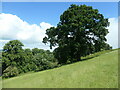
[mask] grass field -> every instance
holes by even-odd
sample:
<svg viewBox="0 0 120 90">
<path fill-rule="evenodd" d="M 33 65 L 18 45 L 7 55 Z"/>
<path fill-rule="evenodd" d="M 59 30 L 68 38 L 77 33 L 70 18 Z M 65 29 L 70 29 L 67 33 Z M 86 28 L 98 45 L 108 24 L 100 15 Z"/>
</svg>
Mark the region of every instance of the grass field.
<svg viewBox="0 0 120 90">
<path fill-rule="evenodd" d="M 1 68 L 2 56 L 2 51 L 0 49 L 0 66 Z M 1 80 L 2 82 L 2 77 L 0 75 L 0 90 L 1 90 L 2 86 Z"/>
<path fill-rule="evenodd" d="M 3 88 L 117 88 L 118 86 L 118 50 L 116 50 L 114 51 L 108 52 L 97 57 L 91 58 L 91 59 L 79 62 L 67 65 L 65 65 L 61 67 L 49 70 L 39 72 L 29 73 L 15 77 L 8 79 L 3 80 Z"/>
</svg>

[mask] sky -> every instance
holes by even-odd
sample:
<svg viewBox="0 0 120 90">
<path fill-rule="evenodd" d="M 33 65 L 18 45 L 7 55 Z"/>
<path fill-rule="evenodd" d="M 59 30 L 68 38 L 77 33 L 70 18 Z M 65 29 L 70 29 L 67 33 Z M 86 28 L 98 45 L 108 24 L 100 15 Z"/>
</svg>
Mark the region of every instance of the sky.
<svg viewBox="0 0 120 90">
<path fill-rule="evenodd" d="M 95 9 L 98 9 L 100 13 L 104 15 L 104 17 L 109 19 L 110 25 L 108 28 L 109 30 L 109 34 L 105 37 L 107 38 L 107 42 L 114 48 L 117 48 L 118 46 L 118 3 L 116 2 L 3 2 L 2 5 L 2 14 L 0 14 L 0 48 L 1 50 L 4 45 L 4 44 L 8 42 L 9 40 L 13 40 L 17 39 L 19 40 L 25 45 L 24 48 L 35 48 L 35 47 L 48 50 L 49 48 L 50 50 L 49 45 L 46 45 L 42 43 L 42 38 L 45 37 L 45 33 L 46 29 L 57 25 L 60 19 L 59 19 L 61 14 L 66 10 L 67 10 L 70 5 L 73 4 L 81 5 L 85 4 L 86 5 L 91 6 Z"/>
</svg>

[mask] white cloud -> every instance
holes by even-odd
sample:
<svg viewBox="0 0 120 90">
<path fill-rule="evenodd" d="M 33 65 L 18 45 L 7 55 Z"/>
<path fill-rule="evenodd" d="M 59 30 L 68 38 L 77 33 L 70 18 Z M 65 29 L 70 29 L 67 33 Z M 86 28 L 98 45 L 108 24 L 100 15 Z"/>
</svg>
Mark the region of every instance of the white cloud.
<svg viewBox="0 0 120 90">
<path fill-rule="evenodd" d="M 35 47 L 43 49 L 49 49 L 49 45 L 44 45 L 42 42 L 42 40 L 45 35 L 46 29 L 51 27 L 54 26 L 48 23 L 42 22 L 41 21 L 40 25 L 33 24 L 31 25 L 25 21 L 21 20 L 18 16 L 10 14 L 6 14 L 2 13 L 1 15 L 0 13 L 0 50 L 1 48 L 4 44 L 10 40 L 13 40 L 17 39 L 21 41 L 22 41 L 26 48 L 28 47 L 29 48 L 35 48 Z M 106 37 L 107 39 L 107 41 L 113 48 L 117 48 L 118 46 L 118 19 L 116 18 L 111 18 L 109 19 L 110 25 L 108 28 L 109 29 L 109 33 Z"/>
<path fill-rule="evenodd" d="M 32 43 L 36 44 L 40 43 L 41 44 L 43 48 L 43 50 L 46 46 L 43 44 L 42 43 L 42 39 L 43 39 L 45 35 L 46 29 L 52 27 L 52 25 L 48 23 L 42 22 L 41 21 L 40 25 L 33 24 L 31 25 L 25 21 L 21 20 L 18 16 L 10 14 L 6 14 L 2 13 L 1 15 L 0 13 L 0 39 L 3 41 L 0 41 L 0 42 L 5 43 L 9 40 L 13 40 L 17 39 L 23 42 L 26 46 L 27 48 L 28 44 L 34 44 Z"/>
<path fill-rule="evenodd" d="M 110 26 L 108 27 L 109 31 L 108 35 L 106 36 L 107 40 L 107 44 L 108 43 L 114 48 L 118 48 L 118 18 L 109 18 Z"/>
<path fill-rule="evenodd" d="M 5 44 L 6 43 L 10 41 L 11 40 L 0 40 L 0 51 Z"/>
</svg>

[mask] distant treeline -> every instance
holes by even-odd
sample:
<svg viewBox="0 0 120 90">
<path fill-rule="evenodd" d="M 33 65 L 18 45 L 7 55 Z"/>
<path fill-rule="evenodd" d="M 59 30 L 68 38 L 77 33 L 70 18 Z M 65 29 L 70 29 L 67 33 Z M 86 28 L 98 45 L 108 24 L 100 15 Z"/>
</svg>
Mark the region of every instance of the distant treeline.
<svg viewBox="0 0 120 90">
<path fill-rule="evenodd" d="M 18 40 L 14 40 L 12 41 L 11 41 L 5 44 L 5 45 L 2 52 L 2 68 L 3 78 L 6 78 L 16 76 L 21 73 L 25 73 L 31 71 L 40 71 L 50 69 L 56 67 L 57 67 L 58 62 L 57 61 L 54 57 L 53 53 L 48 50 L 46 50 L 35 48 L 31 50 L 32 49 L 22 49 L 23 44 L 19 41 Z"/>
<path fill-rule="evenodd" d="M 61 65 L 66 64 L 73 63 L 73 61 L 71 60 L 67 61 L 69 62 L 64 63 L 60 63 L 60 61 L 59 60 L 55 58 L 55 51 L 51 52 L 49 50 L 45 50 L 36 48 L 31 49 L 27 48 L 28 49 L 23 49 L 22 46 L 24 46 L 23 43 L 22 43 L 18 40 L 12 40 L 5 44 L 5 46 L 3 48 L 2 55 L 0 55 L 0 61 L 2 61 L 2 77 L 5 78 L 13 77 L 18 75 L 22 73 L 25 73 L 33 71 L 36 72 L 45 70 L 50 69 L 61 66 Z M 62 58 L 61 61 L 63 60 Z"/>
</svg>

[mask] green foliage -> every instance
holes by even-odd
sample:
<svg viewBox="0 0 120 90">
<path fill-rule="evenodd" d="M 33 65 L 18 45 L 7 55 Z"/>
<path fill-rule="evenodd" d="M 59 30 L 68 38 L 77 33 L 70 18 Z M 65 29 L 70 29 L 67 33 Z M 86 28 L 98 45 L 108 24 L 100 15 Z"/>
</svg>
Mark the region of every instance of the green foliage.
<svg viewBox="0 0 120 90">
<path fill-rule="evenodd" d="M 46 34 L 47 36 L 43 38 L 43 43 L 45 43 L 49 42 L 50 44 L 50 48 L 55 47 L 53 46 L 57 46 L 59 47 L 55 49 L 54 53 L 56 58 L 58 59 L 59 63 L 65 63 L 69 60 L 68 59 L 75 61 L 79 61 L 81 60 L 81 56 L 85 56 L 102 50 L 111 49 L 109 45 L 107 44 L 106 43 L 106 39 L 105 37 L 108 33 L 108 29 L 105 28 L 109 26 L 109 23 L 107 18 L 105 18 L 102 14 L 101 15 L 97 9 L 94 9 L 90 6 L 83 5 L 79 6 L 80 5 L 75 5 L 73 4 L 65 11 L 63 13 L 60 17 L 60 21 L 57 25 L 57 27 L 52 27 L 46 30 Z"/>
<path fill-rule="evenodd" d="M 17 68 L 12 66 L 8 66 L 3 72 L 3 78 L 13 77 L 18 75 L 19 73 L 18 69 Z"/>
<path fill-rule="evenodd" d="M 18 40 L 11 40 L 13 41 L 9 41 L 8 44 L 7 42 L 3 48 L 2 55 L 2 72 L 9 66 L 13 66 L 18 67 L 16 66 L 20 65 L 22 57 L 23 49 L 22 48 L 23 44 Z"/>
<path fill-rule="evenodd" d="M 43 49 L 33 48 L 32 51 L 33 55 L 40 53 L 44 53 L 45 51 Z"/>
<path fill-rule="evenodd" d="M 37 67 L 38 68 L 34 71 L 39 71 L 53 68 L 57 66 L 57 62 L 54 57 L 53 54 L 41 53 L 39 53 L 35 55 L 33 59 L 34 62 Z"/>
<path fill-rule="evenodd" d="M 70 58 L 70 60 L 74 60 L 69 57 L 72 57 L 70 56 L 69 55 L 69 48 L 65 47 L 59 47 L 55 49 L 53 53 L 56 59 L 57 58 L 59 61 L 59 63 L 66 63 L 69 59 Z"/>
<path fill-rule="evenodd" d="M 29 49 L 24 49 L 23 58 L 21 64 L 22 62 L 22 65 L 21 70 L 22 68 L 24 72 L 33 71 L 35 69 L 35 65 L 33 61 L 32 62 L 33 55 L 32 51 Z"/>
<path fill-rule="evenodd" d="M 16 40 L 12 40 L 5 44 L 4 49 L 3 47 L 2 58 L 2 68 L 3 78 L 6 78 L 16 76 L 22 73 L 24 73 L 32 71 L 39 71 L 49 69 L 56 67 L 58 63 L 57 62 L 55 58 L 54 57 L 53 53 L 48 50 L 45 50 L 47 51 L 41 49 L 35 48 L 31 50 L 29 49 L 22 49 L 23 44 L 20 41 Z"/>
</svg>

